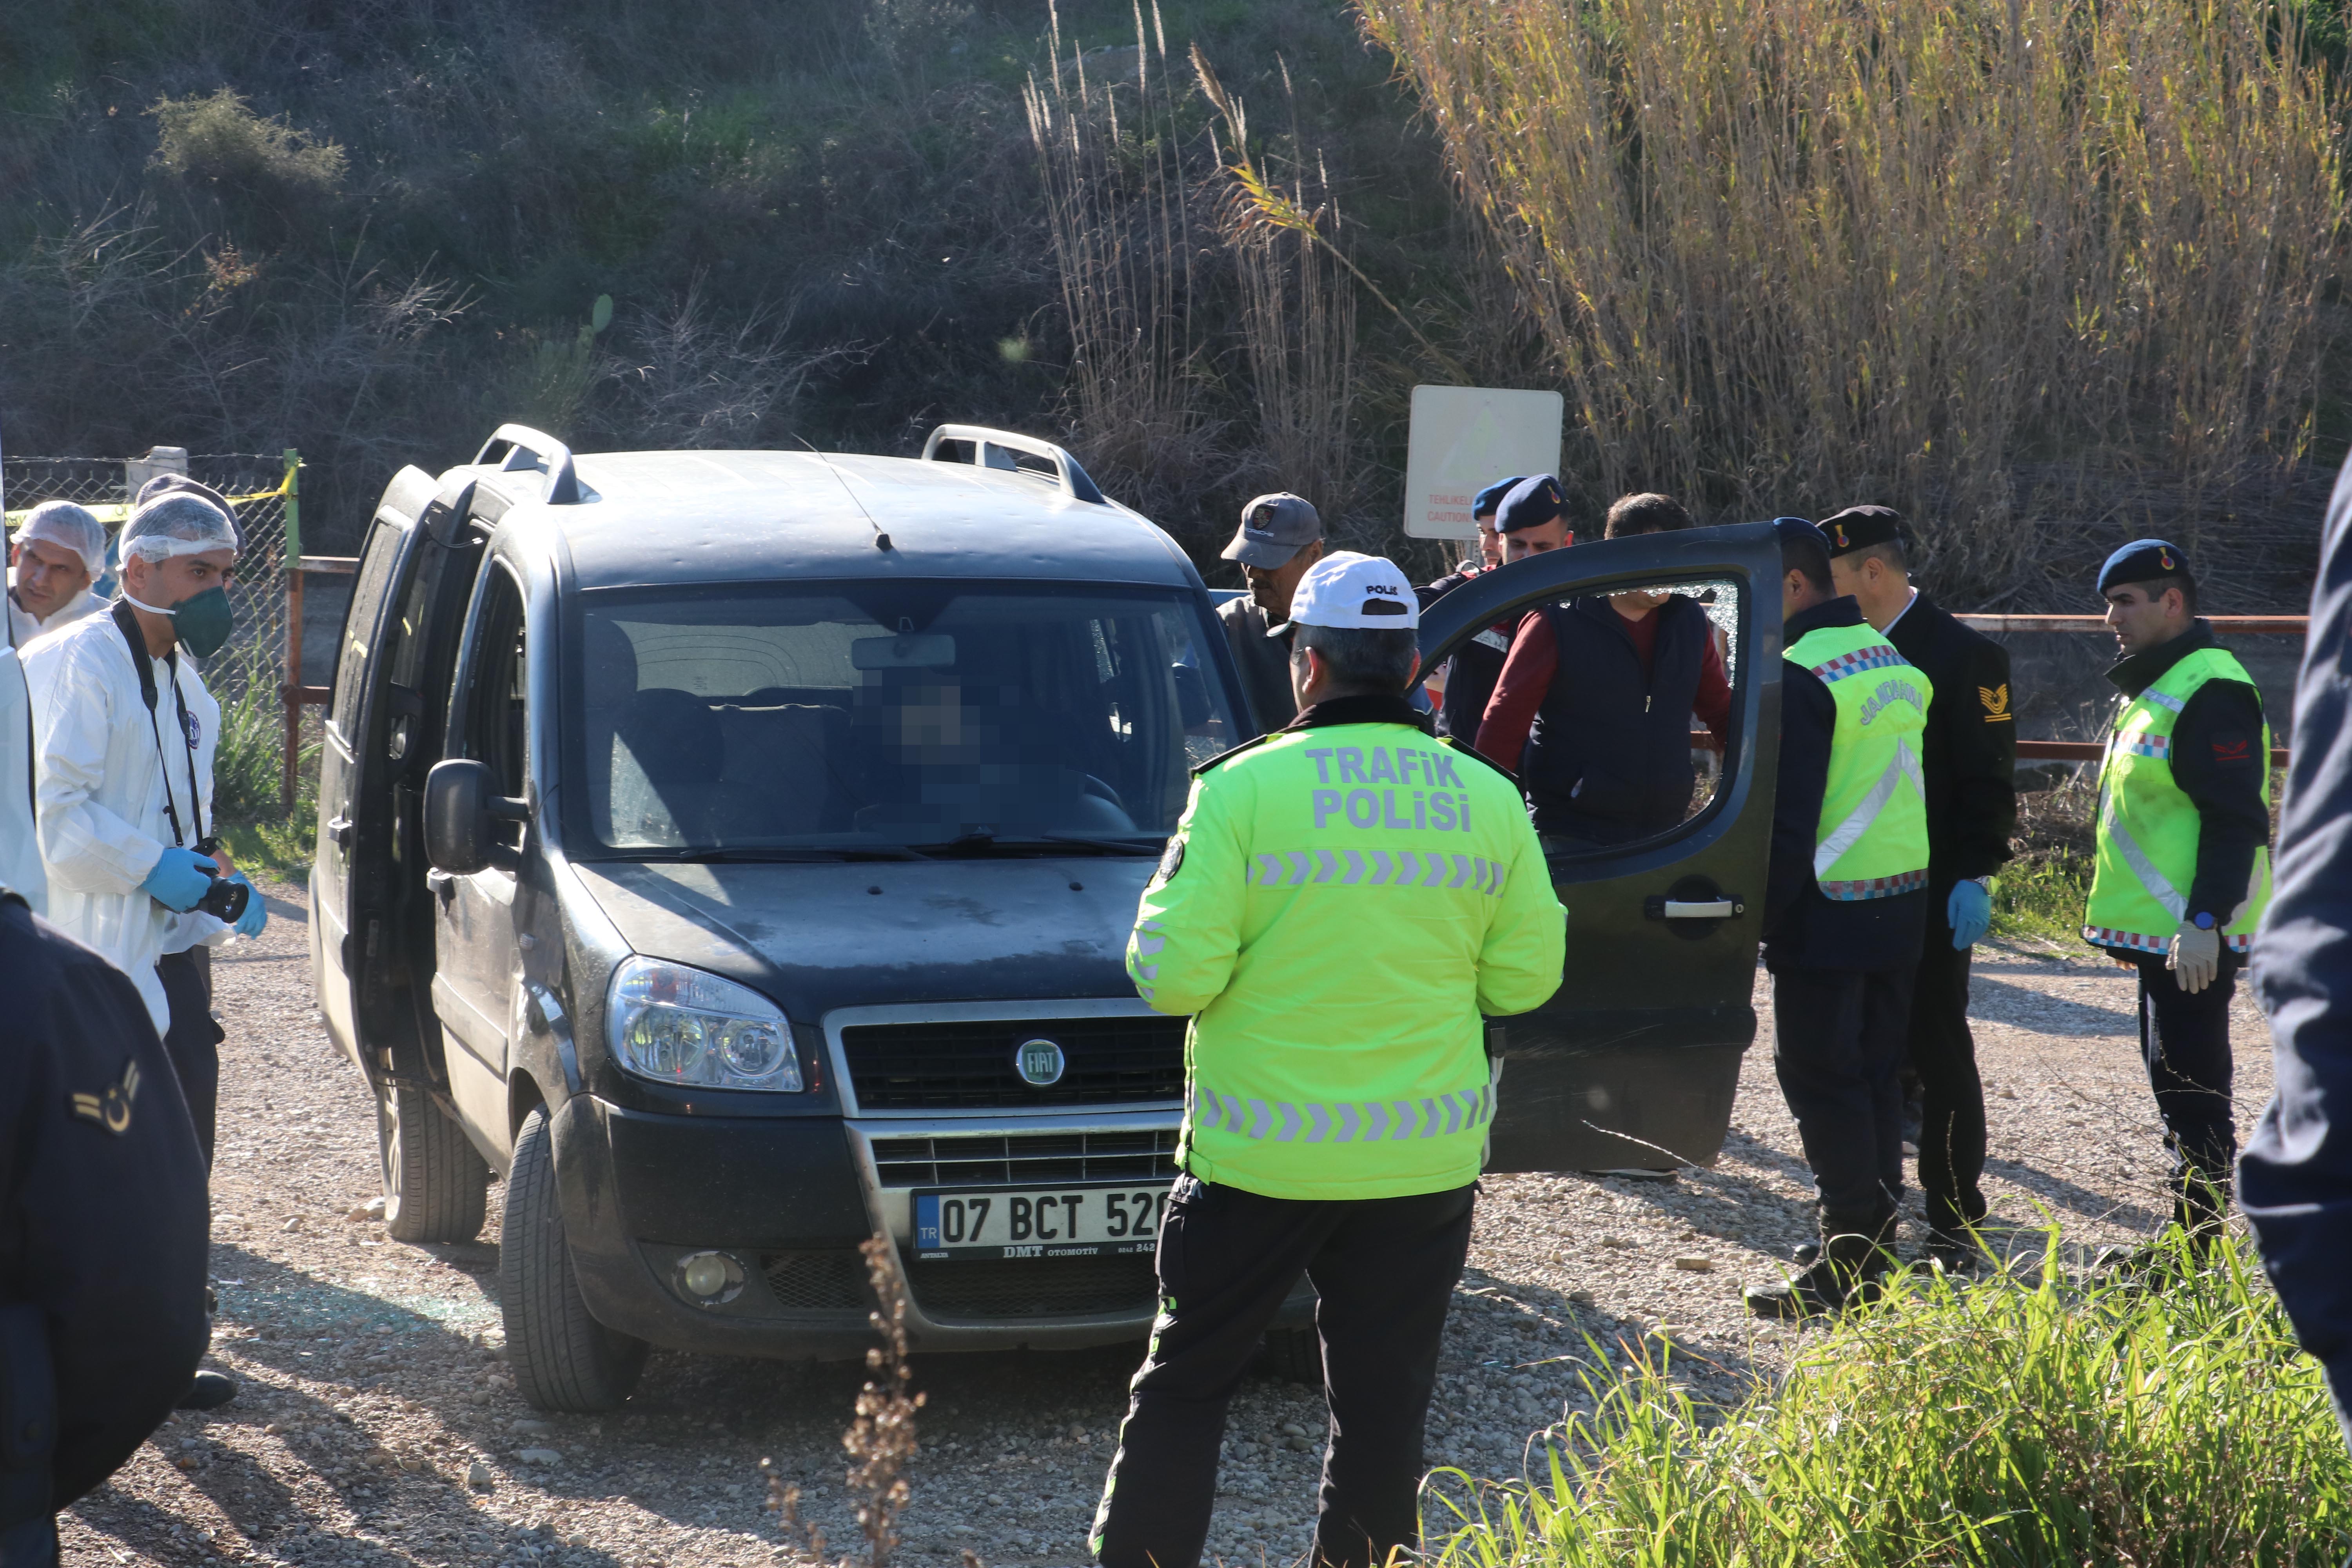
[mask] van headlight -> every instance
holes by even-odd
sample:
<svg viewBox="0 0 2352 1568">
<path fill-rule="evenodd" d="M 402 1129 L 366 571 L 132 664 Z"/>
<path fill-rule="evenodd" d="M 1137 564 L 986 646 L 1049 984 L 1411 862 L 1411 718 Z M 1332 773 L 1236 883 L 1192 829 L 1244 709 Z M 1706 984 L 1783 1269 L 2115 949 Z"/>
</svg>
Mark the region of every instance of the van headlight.
<svg viewBox="0 0 2352 1568">
<path fill-rule="evenodd" d="M 606 1029 L 613 1050 L 625 1069 L 655 1081 L 725 1089 L 797 1092 L 804 1087 L 787 1020 L 772 1003 L 748 988 L 705 972 L 634 955 L 617 967 L 610 984 Z"/>
</svg>

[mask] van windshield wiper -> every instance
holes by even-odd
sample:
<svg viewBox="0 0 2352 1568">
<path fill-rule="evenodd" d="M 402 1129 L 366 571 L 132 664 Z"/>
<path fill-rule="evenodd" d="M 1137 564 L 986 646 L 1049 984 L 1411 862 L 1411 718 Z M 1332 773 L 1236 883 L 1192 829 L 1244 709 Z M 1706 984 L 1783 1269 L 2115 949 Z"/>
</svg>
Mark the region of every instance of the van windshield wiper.
<svg viewBox="0 0 2352 1568">
<path fill-rule="evenodd" d="M 911 861 L 930 858 L 915 848 L 898 846 L 861 846 L 838 848 L 738 846 L 685 848 L 640 855 L 636 858 L 659 863 L 830 863 L 867 860 Z"/>
<path fill-rule="evenodd" d="M 1160 854 L 1165 837 L 1139 835 L 1133 838 L 1098 837 L 1053 833 L 1004 837 L 987 831 L 965 833 L 949 840 L 913 846 L 915 849 L 934 856 L 994 852 L 1019 855 L 1062 855 L 1084 853 L 1104 856 L 1150 857 Z"/>
</svg>

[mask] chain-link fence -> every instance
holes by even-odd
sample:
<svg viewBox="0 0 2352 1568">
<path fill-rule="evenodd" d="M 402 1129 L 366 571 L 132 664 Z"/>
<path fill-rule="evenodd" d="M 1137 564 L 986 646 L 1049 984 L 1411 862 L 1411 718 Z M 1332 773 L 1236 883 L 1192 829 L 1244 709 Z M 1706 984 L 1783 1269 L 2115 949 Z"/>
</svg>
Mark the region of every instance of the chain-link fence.
<svg viewBox="0 0 2352 1568">
<path fill-rule="evenodd" d="M 298 455 L 290 449 L 281 454 L 190 455 L 184 471 L 228 499 L 236 510 L 241 547 L 228 590 L 236 617 L 230 641 L 202 665 L 205 680 L 224 708 L 224 755 L 215 773 L 224 817 L 251 813 L 279 798 L 278 757 L 261 753 L 283 752 L 282 689 L 299 680 L 299 651 L 290 647 L 288 587 L 299 551 Z M 7 458 L 0 461 L 0 505 L 12 538 L 31 509 L 46 500 L 68 500 L 89 509 L 115 538 L 128 515 L 135 482 L 169 468 L 148 458 Z M 120 551 L 110 545 L 107 575 L 95 586 L 102 596 L 112 596 L 120 582 Z"/>
</svg>

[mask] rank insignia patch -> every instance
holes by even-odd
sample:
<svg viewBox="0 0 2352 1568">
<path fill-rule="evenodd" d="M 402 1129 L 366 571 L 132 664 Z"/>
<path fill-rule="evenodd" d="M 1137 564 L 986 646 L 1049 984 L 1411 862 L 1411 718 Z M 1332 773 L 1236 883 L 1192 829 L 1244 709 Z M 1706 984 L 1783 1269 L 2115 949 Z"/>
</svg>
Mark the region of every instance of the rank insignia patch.
<svg viewBox="0 0 2352 1568">
<path fill-rule="evenodd" d="M 2009 711 L 2010 699 L 2010 687 L 2005 683 L 1996 688 L 1978 688 L 1985 712 L 1984 721 L 1988 723 L 2013 721 L 2013 715 Z"/>
<path fill-rule="evenodd" d="M 137 1062 L 133 1060 L 126 1064 L 121 1079 L 99 1094 L 75 1093 L 69 1096 L 69 1105 L 75 1115 L 98 1122 L 117 1136 L 125 1133 L 131 1124 L 133 1104 L 141 1076 Z"/>
</svg>

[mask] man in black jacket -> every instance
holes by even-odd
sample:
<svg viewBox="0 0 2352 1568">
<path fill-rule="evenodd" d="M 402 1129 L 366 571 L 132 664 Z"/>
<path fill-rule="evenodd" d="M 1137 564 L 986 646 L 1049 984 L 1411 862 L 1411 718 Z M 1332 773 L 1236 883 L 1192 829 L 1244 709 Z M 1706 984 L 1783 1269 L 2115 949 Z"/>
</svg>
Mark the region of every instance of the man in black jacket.
<svg viewBox="0 0 2352 1568">
<path fill-rule="evenodd" d="M 1541 606 L 1522 617 L 1474 743 L 1483 755 L 1520 775 L 1539 833 L 1556 852 L 1625 844 L 1671 829 L 1687 816 L 1695 781 L 1690 720 L 1695 711 L 1720 742 L 1728 728 L 1729 689 L 1709 618 L 1688 595 L 1633 591 Z M 1661 494 L 1622 497 L 1608 511 L 1605 537 L 1614 539 L 1689 528 L 1692 519 L 1677 502 Z M 1514 491 L 1497 521 L 1507 535 L 1522 494 Z"/>
<path fill-rule="evenodd" d="M 1969 1234 L 1987 1212 L 1979 1184 L 1987 1150 L 1986 1113 L 1968 1016 L 1970 951 L 1990 923 L 1990 876 L 2009 858 L 2016 818 L 2014 711 L 2008 654 L 2000 645 L 1964 626 L 1910 583 L 1900 515 L 1883 506 L 1857 506 L 1823 520 L 1834 587 L 1855 599 L 1865 619 L 1935 683 L 1923 754 L 1930 856 L 1927 926 L 1913 986 L 1907 1058 L 1922 1090 L 1918 1175 L 1927 1204 L 1929 1256 L 1948 1268 L 1969 1268 L 1981 1254 Z"/>
<path fill-rule="evenodd" d="M 1927 908 L 1925 812 L 1912 778 L 1911 750 L 1930 702 L 1918 673 L 1867 628 L 1853 599 L 1833 595 L 1826 540 L 1810 521 L 1779 519 L 1782 567 L 1781 732 L 1763 925 L 1765 963 L 1772 976 L 1776 1073 L 1795 1120 L 1821 1202 L 1822 1248 L 1805 1269 L 1782 1288 L 1748 1290 L 1748 1306 L 1759 1316 L 1787 1319 L 1836 1311 L 1872 1294 L 1889 1263 L 1903 1183 L 1897 1077 Z M 1873 789 L 1851 816 L 1831 819 L 1824 802 L 1852 797 L 1855 782 L 1884 770 L 1892 791 Z M 1855 721 L 1844 725 L 1830 681 L 1848 687 Z M 1814 649 L 1852 650 L 1822 660 Z"/>
<path fill-rule="evenodd" d="M 1244 510 L 1241 524 L 1221 556 L 1240 564 L 1249 595 L 1220 605 L 1216 611 L 1244 684 L 1244 693 L 1261 733 L 1270 733 L 1286 726 L 1297 712 L 1290 684 L 1289 610 L 1298 582 L 1324 552 L 1323 529 L 1317 510 L 1304 499 L 1283 491 L 1255 498 Z"/>
<path fill-rule="evenodd" d="M 2253 986 L 2273 1034 L 2276 1090 L 2239 1163 L 2240 1199 L 2278 1294 L 2305 1349 L 2326 1367 L 2340 1425 L 2352 1438 L 2352 462 L 2347 462 L 2332 498 L 2310 610 L 2308 638 L 2294 707 L 2293 754 L 2281 817 L 2273 899 L 2255 943 Z"/>
<path fill-rule="evenodd" d="M 36 919 L 21 899 L 0 889 L 0 992 L 9 1010 L 9 1052 L 0 1078 L 0 1562 L 7 1568 L 44 1568 L 56 1561 L 55 1513 L 97 1487 L 160 1425 L 187 1389 L 207 1342 L 205 1168 L 174 1073 L 139 993 L 110 962 Z"/>
</svg>

